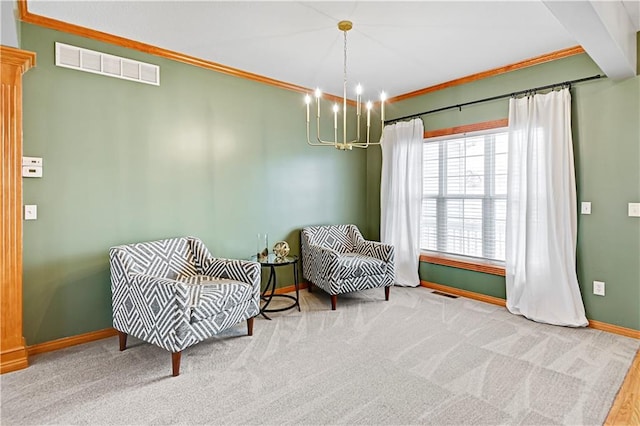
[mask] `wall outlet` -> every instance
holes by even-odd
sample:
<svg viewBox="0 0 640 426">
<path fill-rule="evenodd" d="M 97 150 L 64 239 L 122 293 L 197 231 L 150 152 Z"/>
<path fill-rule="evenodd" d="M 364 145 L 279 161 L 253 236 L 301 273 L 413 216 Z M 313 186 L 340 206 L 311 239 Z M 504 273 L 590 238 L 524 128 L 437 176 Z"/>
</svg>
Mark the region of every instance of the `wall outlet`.
<svg viewBox="0 0 640 426">
<path fill-rule="evenodd" d="M 585 214 L 586 215 L 591 214 L 591 202 L 582 202 L 581 205 L 581 214 Z"/>
<path fill-rule="evenodd" d="M 628 216 L 631 217 L 640 217 L 640 203 L 628 203 Z"/>
<path fill-rule="evenodd" d="M 593 281 L 593 294 L 603 296 L 605 296 L 605 282 L 599 281 Z"/>
</svg>

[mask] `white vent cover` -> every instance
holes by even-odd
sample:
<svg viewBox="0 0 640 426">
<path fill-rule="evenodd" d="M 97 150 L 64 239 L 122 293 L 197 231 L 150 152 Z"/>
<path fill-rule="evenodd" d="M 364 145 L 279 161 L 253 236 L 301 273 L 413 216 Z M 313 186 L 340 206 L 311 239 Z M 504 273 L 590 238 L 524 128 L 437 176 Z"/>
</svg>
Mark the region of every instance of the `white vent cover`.
<svg viewBox="0 0 640 426">
<path fill-rule="evenodd" d="M 56 42 L 56 65 L 62 67 L 114 77 L 159 86 L 160 82 L 160 71 L 159 66 L 119 57 L 78 47 Z"/>
</svg>

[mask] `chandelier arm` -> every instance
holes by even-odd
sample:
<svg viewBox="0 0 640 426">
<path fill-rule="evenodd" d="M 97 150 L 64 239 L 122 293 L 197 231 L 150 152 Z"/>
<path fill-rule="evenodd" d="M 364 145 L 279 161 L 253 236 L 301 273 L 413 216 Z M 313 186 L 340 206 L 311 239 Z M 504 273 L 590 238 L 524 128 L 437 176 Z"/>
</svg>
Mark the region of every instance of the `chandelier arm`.
<svg viewBox="0 0 640 426">
<path fill-rule="evenodd" d="M 355 147 L 362 148 L 366 148 L 370 146 L 374 146 L 377 145 L 379 146 L 383 144 L 380 142 L 369 142 L 367 143 L 352 143 L 351 145 Z"/>
<path fill-rule="evenodd" d="M 309 123 L 307 123 L 307 127 L 306 131 L 307 135 L 307 141 L 308 145 L 315 146 L 332 146 L 332 147 L 336 146 L 336 143 L 334 142 L 321 140 L 318 136 L 316 139 L 317 139 L 317 143 L 315 142 L 311 142 L 310 137 L 310 132 Z"/>
<path fill-rule="evenodd" d="M 321 139 L 320 138 L 320 131 L 318 128 L 318 134 L 316 138 L 317 142 L 311 142 L 311 139 L 309 127 L 309 122 L 307 122 L 307 144 L 311 145 L 312 146 L 332 146 L 337 148 L 336 143 L 337 142 L 325 141 Z M 318 119 L 318 126 L 320 125 L 320 121 Z"/>
<path fill-rule="evenodd" d="M 316 125 L 317 131 L 316 140 L 320 143 L 327 145 L 330 145 L 335 147 L 337 144 L 337 138 L 333 141 L 326 141 L 320 138 L 320 118 L 318 115 L 317 120 L 317 127 Z"/>
<path fill-rule="evenodd" d="M 309 109 L 309 102 L 307 102 L 307 110 L 306 131 L 307 141 L 308 145 L 315 146 L 335 146 L 335 142 L 329 142 L 321 140 L 319 136 L 319 126 L 320 124 L 319 119 L 320 111 L 319 100 L 317 100 L 318 105 L 317 118 L 318 133 L 317 138 L 318 143 L 311 142 L 310 137 L 310 132 Z"/>
</svg>

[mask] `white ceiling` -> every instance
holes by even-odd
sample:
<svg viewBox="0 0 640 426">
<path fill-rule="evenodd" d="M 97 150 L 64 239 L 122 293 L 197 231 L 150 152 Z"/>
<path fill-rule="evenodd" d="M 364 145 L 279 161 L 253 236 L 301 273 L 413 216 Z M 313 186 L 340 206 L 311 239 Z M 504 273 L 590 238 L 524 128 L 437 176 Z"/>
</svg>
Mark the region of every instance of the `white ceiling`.
<svg viewBox="0 0 640 426">
<path fill-rule="evenodd" d="M 381 90 L 395 96 L 461 77 L 581 44 L 575 29 L 560 22 L 545 1 L 315 1 L 75 1 L 28 0 L 29 12 L 146 43 L 304 87 L 320 87 L 326 92 L 340 95 L 342 91 L 343 49 L 342 33 L 337 28 L 337 22 L 344 19 L 353 20 L 354 28 L 348 34 L 348 74 L 350 91 L 359 81 L 366 91 L 362 99 L 376 98 Z M 629 26 L 640 30 L 640 2 L 636 0 L 617 1 Z M 581 31 L 589 34 L 589 27 Z"/>
</svg>

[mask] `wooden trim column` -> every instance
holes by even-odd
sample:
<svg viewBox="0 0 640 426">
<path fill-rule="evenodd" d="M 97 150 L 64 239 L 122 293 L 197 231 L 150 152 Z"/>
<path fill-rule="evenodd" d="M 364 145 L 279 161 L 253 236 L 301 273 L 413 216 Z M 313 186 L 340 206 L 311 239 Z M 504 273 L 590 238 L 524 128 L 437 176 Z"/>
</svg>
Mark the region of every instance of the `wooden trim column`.
<svg viewBox="0 0 640 426">
<path fill-rule="evenodd" d="M 21 175 L 22 157 L 22 74 L 35 65 L 35 53 L 0 45 L 0 76 L 1 80 L 0 91 L 1 138 L 0 145 L 0 182 L 1 186 L 0 199 L 0 242 L 1 246 L 0 267 L 0 373 L 26 368 L 28 364 L 27 353 L 23 331 L 23 303 L 22 292 L 23 266 L 22 262 L 23 244 L 22 221 L 22 179 Z"/>
</svg>

